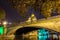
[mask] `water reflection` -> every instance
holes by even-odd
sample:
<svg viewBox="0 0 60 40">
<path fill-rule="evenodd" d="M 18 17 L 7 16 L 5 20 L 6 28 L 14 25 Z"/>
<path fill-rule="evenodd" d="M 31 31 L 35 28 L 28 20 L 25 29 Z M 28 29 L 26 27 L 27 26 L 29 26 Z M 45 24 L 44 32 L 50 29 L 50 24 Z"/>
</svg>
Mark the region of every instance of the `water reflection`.
<svg viewBox="0 0 60 40">
<path fill-rule="evenodd" d="M 38 32 L 38 40 L 59 40 L 59 34 L 56 32 L 50 32 L 49 30 L 43 29 L 39 29 Z"/>
<path fill-rule="evenodd" d="M 45 40 L 49 38 L 49 32 L 44 29 L 39 29 L 38 32 L 38 40 Z"/>
<path fill-rule="evenodd" d="M 15 40 L 60 40 L 60 38 L 59 34 L 55 32 L 54 34 L 54 32 L 50 32 L 49 30 L 44 29 L 40 29 L 38 30 L 33 31 L 26 33 L 28 34 L 22 34 L 21 36 L 17 36 Z"/>
</svg>

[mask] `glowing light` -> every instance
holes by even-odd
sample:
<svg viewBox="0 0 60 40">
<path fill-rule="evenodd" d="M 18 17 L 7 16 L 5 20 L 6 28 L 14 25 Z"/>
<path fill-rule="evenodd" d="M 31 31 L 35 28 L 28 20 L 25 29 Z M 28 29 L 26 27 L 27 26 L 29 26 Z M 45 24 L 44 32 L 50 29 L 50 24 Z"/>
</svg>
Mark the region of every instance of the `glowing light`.
<svg viewBox="0 0 60 40">
<path fill-rule="evenodd" d="M 9 24 L 7 22 L 7 21 L 3 21 L 3 25 Z"/>
</svg>

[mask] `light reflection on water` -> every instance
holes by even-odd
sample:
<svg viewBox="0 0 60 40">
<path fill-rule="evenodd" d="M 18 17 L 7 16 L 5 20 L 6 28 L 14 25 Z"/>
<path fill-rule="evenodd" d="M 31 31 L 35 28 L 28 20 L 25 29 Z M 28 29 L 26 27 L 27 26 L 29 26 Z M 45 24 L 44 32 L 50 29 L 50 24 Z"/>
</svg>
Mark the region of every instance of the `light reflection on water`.
<svg viewBox="0 0 60 40">
<path fill-rule="evenodd" d="M 55 33 L 56 34 L 52 33 L 51 34 L 48 30 L 42 29 L 37 30 L 32 32 L 30 32 L 26 35 L 29 35 L 23 39 L 26 40 L 60 40 L 59 37 L 60 39 L 59 34 Z M 34 35 L 33 36 L 33 34 L 34 34 Z"/>
</svg>

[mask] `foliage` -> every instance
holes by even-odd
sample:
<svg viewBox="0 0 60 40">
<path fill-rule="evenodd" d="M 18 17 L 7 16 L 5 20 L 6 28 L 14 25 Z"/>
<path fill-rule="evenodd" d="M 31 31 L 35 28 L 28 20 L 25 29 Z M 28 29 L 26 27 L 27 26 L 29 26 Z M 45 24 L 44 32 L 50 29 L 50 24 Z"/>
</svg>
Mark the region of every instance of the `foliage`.
<svg viewBox="0 0 60 40">
<path fill-rule="evenodd" d="M 54 8 L 55 10 L 59 7 L 55 6 L 58 5 L 56 3 L 60 2 L 57 0 L 10 0 L 11 3 L 12 1 L 12 7 L 17 9 L 20 14 L 24 17 L 26 17 L 26 14 L 28 10 L 28 6 L 32 7 L 37 13 L 38 10 L 37 8 L 38 6 L 41 12 L 45 17 L 46 18 L 51 16 L 51 13 Z"/>
<path fill-rule="evenodd" d="M 1 7 L 0 10 L 0 21 L 5 18 L 5 12 Z"/>
</svg>

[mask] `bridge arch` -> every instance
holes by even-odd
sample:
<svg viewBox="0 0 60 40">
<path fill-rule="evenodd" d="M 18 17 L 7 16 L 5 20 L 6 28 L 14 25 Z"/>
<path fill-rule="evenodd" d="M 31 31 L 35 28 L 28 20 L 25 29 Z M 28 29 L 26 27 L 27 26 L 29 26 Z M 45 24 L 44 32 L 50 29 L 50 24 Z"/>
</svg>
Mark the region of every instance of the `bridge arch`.
<svg viewBox="0 0 60 40">
<path fill-rule="evenodd" d="M 49 30 L 55 31 L 59 33 L 58 31 L 51 29 L 47 27 L 36 25 L 38 26 L 34 25 L 36 26 L 32 26 L 28 25 L 30 26 L 19 26 L 21 27 L 17 26 L 16 28 L 12 28 L 14 29 L 8 33 L 8 35 L 13 34 L 18 30 L 20 29 L 21 30 L 25 28 L 33 28 L 38 29 L 43 28 Z"/>
<path fill-rule="evenodd" d="M 23 38 L 23 36 L 21 35 L 26 34 L 32 31 L 38 30 L 42 28 L 48 30 L 53 31 L 53 30 L 46 28 L 38 26 L 25 26 L 23 27 L 19 27 L 19 28 L 15 30 L 13 34 L 14 34 L 14 40 L 18 40 L 19 39 L 23 40 L 22 36 Z M 54 30 L 54 32 L 55 32 L 55 31 Z M 12 32 L 11 31 L 11 33 L 12 33 Z"/>
<path fill-rule="evenodd" d="M 31 27 L 23 27 L 18 29 L 17 29 L 14 34 L 15 36 L 14 40 L 19 40 L 19 39 L 23 40 L 23 36 L 21 35 L 26 34 L 32 31 L 40 29 L 41 28 Z"/>
<path fill-rule="evenodd" d="M 18 29 L 15 31 L 15 35 L 16 33 L 20 34 L 24 34 L 23 33 L 25 34 L 31 31 L 37 30 L 41 28 L 31 27 L 23 27 Z"/>
<path fill-rule="evenodd" d="M 16 30 L 14 34 L 15 36 L 14 40 L 19 40 L 19 39 L 23 40 L 23 36 L 21 35 L 26 34 L 33 31 L 40 29 L 41 28 L 36 27 L 38 26 L 34 27 L 29 27 L 31 26 L 27 27 L 23 27 Z"/>
<path fill-rule="evenodd" d="M 23 40 L 23 36 L 21 35 L 26 34 L 28 33 L 36 30 L 43 29 L 50 30 L 50 29 L 44 28 L 40 27 L 42 28 L 38 28 L 37 26 L 35 27 L 23 27 L 16 30 L 14 34 L 15 36 L 15 38 L 13 39 L 18 40 L 20 39 Z M 51 31 L 52 31 L 53 30 L 51 30 Z M 55 32 L 55 31 L 54 30 L 54 32 Z"/>
<path fill-rule="evenodd" d="M 25 34 L 32 31 L 40 29 L 44 29 L 49 30 L 55 32 L 60 33 L 60 32 L 57 32 L 57 31 L 46 28 L 38 26 L 33 26 L 31 27 L 30 25 L 29 27 L 25 27 L 19 28 L 14 32 L 14 36 L 16 34 L 20 35 L 18 34 L 23 34 L 24 33 Z"/>
<path fill-rule="evenodd" d="M 15 34 L 15 32 L 17 32 L 18 30 L 21 30 L 22 31 L 22 30 L 24 31 L 24 30 L 27 30 L 30 29 L 31 30 L 32 27 L 32 30 L 36 30 L 41 28 L 48 29 L 49 28 L 41 27 L 41 26 L 21 26 L 21 27 L 18 26 L 19 27 L 13 28 L 13 30 L 8 33 L 9 36 L 11 34 L 12 35 L 12 34 Z M 25 29 L 23 30 L 23 29 Z"/>
</svg>

